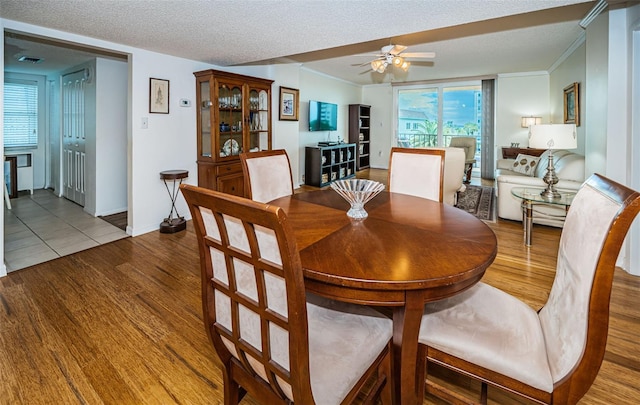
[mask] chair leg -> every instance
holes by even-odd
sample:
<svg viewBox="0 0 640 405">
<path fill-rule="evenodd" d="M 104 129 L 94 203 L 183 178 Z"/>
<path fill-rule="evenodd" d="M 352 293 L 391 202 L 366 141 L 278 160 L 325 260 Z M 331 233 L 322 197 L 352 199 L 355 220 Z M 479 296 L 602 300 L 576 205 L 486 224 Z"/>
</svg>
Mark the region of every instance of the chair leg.
<svg viewBox="0 0 640 405">
<path fill-rule="evenodd" d="M 384 405 L 391 405 L 392 401 L 392 386 L 393 382 L 391 364 L 391 353 L 392 347 L 389 343 L 388 351 L 385 358 L 379 366 L 378 373 L 384 376 L 384 385 L 381 390 L 379 394 L 380 401 Z"/>
<path fill-rule="evenodd" d="M 223 368 L 224 400 L 224 405 L 237 405 L 244 394 L 240 392 L 242 390 L 237 383 L 230 376 L 231 372 L 227 368 Z"/>
<path fill-rule="evenodd" d="M 488 387 L 487 383 L 483 382 L 481 384 L 481 395 L 480 402 L 482 405 L 486 405 L 487 403 L 488 392 L 487 394 Z"/>
<path fill-rule="evenodd" d="M 469 164 L 467 165 L 466 166 L 465 177 L 464 182 L 465 184 L 469 184 L 470 182 L 473 165 L 474 164 Z"/>
</svg>

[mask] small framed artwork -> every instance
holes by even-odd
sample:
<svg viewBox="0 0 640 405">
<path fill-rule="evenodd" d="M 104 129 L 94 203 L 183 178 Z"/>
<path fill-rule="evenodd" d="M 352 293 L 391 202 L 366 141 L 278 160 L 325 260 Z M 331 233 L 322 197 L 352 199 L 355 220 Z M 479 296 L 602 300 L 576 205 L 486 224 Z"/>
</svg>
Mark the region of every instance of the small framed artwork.
<svg viewBox="0 0 640 405">
<path fill-rule="evenodd" d="M 169 114 L 169 80 L 166 80 L 154 78 L 150 78 L 149 112 L 152 113 Z"/>
<path fill-rule="evenodd" d="M 279 107 L 279 120 L 298 121 L 299 111 L 299 90 L 291 88 L 284 87 L 280 86 Z"/>
<path fill-rule="evenodd" d="M 579 84 L 580 83 L 576 82 L 564 88 L 564 124 L 575 124 L 576 126 L 580 126 L 580 120 L 579 97 Z"/>
</svg>

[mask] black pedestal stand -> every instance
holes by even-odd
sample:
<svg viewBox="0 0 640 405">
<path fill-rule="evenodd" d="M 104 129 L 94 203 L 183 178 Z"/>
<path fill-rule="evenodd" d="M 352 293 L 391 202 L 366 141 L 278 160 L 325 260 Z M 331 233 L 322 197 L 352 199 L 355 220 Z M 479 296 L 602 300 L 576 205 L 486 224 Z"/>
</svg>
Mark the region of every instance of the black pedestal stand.
<svg viewBox="0 0 640 405">
<path fill-rule="evenodd" d="M 159 228 L 161 233 L 175 233 L 186 229 L 186 221 L 183 217 L 179 215 L 175 206 L 175 202 L 179 191 L 179 186 L 184 178 L 188 177 L 188 170 L 169 170 L 167 171 L 160 172 L 160 177 L 164 182 L 172 202 L 171 210 L 169 216 L 163 220 Z M 172 192 L 169 188 L 167 183 L 170 179 L 173 183 Z M 175 218 L 174 215 L 174 210 L 175 212 Z"/>
</svg>

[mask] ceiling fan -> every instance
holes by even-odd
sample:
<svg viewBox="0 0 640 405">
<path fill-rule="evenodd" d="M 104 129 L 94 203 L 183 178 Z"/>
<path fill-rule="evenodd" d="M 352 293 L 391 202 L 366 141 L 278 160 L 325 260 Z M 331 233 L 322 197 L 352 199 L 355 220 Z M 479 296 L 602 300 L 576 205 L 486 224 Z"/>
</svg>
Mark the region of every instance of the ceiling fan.
<svg viewBox="0 0 640 405">
<path fill-rule="evenodd" d="M 388 66 L 392 66 L 397 67 L 406 72 L 411 64 L 407 59 L 432 59 L 436 56 L 434 52 L 404 52 L 407 48 L 407 46 L 390 44 L 381 48 L 381 54 L 376 54 L 376 58 L 369 62 L 371 69 L 379 73 L 383 73 Z"/>
</svg>

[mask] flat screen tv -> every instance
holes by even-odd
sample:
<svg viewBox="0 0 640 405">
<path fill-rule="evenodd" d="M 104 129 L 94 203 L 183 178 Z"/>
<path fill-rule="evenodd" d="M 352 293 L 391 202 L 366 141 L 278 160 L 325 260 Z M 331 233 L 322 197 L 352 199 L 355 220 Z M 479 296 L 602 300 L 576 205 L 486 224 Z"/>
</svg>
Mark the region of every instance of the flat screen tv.
<svg viewBox="0 0 640 405">
<path fill-rule="evenodd" d="M 309 101 L 309 131 L 337 131 L 337 104 L 317 101 Z"/>
</svg>

